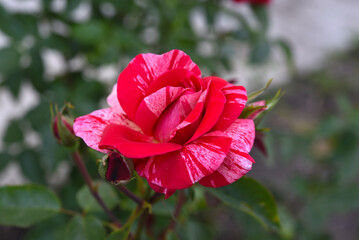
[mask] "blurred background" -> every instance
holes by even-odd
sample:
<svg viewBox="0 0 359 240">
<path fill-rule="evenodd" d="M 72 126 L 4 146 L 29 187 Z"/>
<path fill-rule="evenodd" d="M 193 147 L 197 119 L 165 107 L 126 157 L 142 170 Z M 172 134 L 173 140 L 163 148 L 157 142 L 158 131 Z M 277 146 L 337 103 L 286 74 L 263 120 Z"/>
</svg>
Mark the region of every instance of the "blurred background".
<svg viewBox="0 0 359 240">
<path fill-rule="evenodd" d="M 359 2 L 355 0 L 338 1 L 330 0 L 297 1 L 293 0 L 274 0 L 267 5 L 252 5 L 229 0 L 202 0 L 182 1 L 138 0 L 132 1 L 102 0 L 0 0 L 0 185 L 10 185 L 32 182 L 50 186 L 59 193 L 67 209 L 77 209 L 75 195 L 81 184 L 67 151 L 57 144 L 53 138 L 51 128 L 50 103 L 56 103 L 61 106 L 65 101 L 74 104 L 73 116 L 81 116 L 106 105 L 105 99 L 120 73 L 135 55 L 148 52 L 160 54 L 175 48 L 185 51 L 201 68 L 203 76 L 216 75 L 245 86 L 249 92 L 261 87 L 271 78 L 275 78 L 265 96 L 272 96 L 279 87 L 286 93 L 274 110 L 268 114 L 260 127 L 271 128 L 264 138 L 267 148 L 267 154 L 254 151 L 252 155 L 257 162 L 249 174 L 271 190 L 278 204 L 282 226 L 279 232 L 266 231 L 256 222 L 245 214 L 235 213 L 220 205 L 212 214 L 211 231 L 201 225 L 202 214 L 195 216 L 189 227 L 188 239 L 359 239 L 359 13 Z M 0 226 L 0 235 L 8 239 L 47 239 L 37 228 L 23 229 Z M 89 156 L 93 163 L 93 174 L 96 175 L 95 156 Z M 46 225 L 47 232 L 56 231 Z M 67 220 L 57 219 L 57 224 Z"/>
</svg>

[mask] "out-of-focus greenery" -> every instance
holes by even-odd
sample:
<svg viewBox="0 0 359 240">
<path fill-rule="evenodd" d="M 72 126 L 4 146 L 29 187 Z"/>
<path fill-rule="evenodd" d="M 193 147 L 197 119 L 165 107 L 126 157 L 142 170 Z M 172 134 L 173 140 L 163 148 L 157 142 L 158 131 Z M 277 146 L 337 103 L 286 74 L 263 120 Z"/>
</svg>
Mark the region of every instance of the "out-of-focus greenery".
<svg viewBox="0 0 359 240">
<path fill-rule="evenodd" d="M 273 192 L 278 204 L 282 227 L 280 234 L 270 234 L 256 227 L 253 220 L 244 215 L 232 215 L 223 218 L 227 222 L 232 217 L 240 230 L 239 239 L 359 239 L 359 233 L 359 147 L 359 97 L 357 93 L 359 86 L 359 44 L 353 49 L 345 53 L 334 55 L 320 70 L 295 78 L 283 88 L 286 92 L 278 105 L 267 117 L 264 125 L 272 130 L 266 134 L 267 148 L 269 152 L 269 158 L 257 156 L 253 171 L 249 174 L 267 185 Z"/>
<path fill-rule="evenodd" d="M 100 101 L 109 93 L 111 87 L 116 81 L 116 76 L 111 83 L 100 82 L 98 78 L 98 70 L 104 67 L 113 66 L 120 72 L 135 55 L 146 52 L 161 53 L 176 48 L 185 51 L 202 68 L 204 75 L 230 68 L 230 60 L 239 42 L 243 42 L 252 49 L 248 59 L 254 63 L 263 62 L 268 58 L 270 42 L 267 38 L 266 8 L 253 7 L 253 15 L 258 23 L 256 27 L 251 27 L 245 18 L 223 5 L 221 1 L 181 1 L 177 0 L 165 1 L 147 1 L 83 0 L 61 1 L 43 0 L 39 11 L 32 13 L 7 11 L 0 3 L 0 31 L 8 38 L 8 44 L 0 50 L 0 87 L 9 89 L 16 99 L 21 88 L 26 83 L 30 84 L 40 96 L 39 105 L 33 108 L 20 119 L 11 120 L 4 137 L 4 148 L 1 154 L 0 170 L 4 168 L 11 159 L 19 162 L 25 176 L 32 182 L 46 184 L 60 162 L 67 159 L 66 151 L 57 146 L 49 130 L 50 121 L 49 108 L 50 102 L 62 105 L 65 101 L 71 103 L 76 107 L 74 111 L 76 116 L 83 115 L 99 108 Z M 48 53 L 55 54 L 61 61 L 62 71 L 54 73 L 49 72 L 44 57 Z M 218 15 L 225 15 L 238 23 L 238 27 L 230 30 L 221 29 L 216 26 Z M 28 144 L 24 139 L 30 132 L 38 134 L 41 140 L 40 145 Z M 193 22 L 193 16 L 201 17 L 204 27 L 198 30 Z M 83 18 L 79 17 L 81 11 L 89 14 Z M 63 6 L 57 6 L 62 2 Z"/>
<path fill-rule="evenodd" d="M 258 26 L 252 27 L 243 16 L 223 6 L 222 1 L 206 1 L 202 0 L 186 1 L 173 0 L 169 1 L 72 0 L 64 1 L 64 8 L 56 8 L 52 0 L 43 0 L 41 10 L 35 13 L 10 13 L 0 3 L 0 31 L 7 36 L 9 44 L 0 50 L 0 87 L 9 89 L 16 99 L 24 83 L 30 84 L 40 96 L 40 103 L 19 119 L 10 122 L 4 137 L 4 147 L 0 155 L 0 171 L 12 161 L 17 162 L 28 182 L 51 186 L 60 197 L 63 208 L 75 211 L 84 211 L 87 215 L 82 218 L 57 215 L 28 230 L 21 236 L 25 239 L 63 239 L 70 234 L 85 238 L 89 236 L 104 237 L 104 229 L 97 219 L 106 218 L 95 203 L 83 201 L 90 196 L 77 170 L 73 166 L 67 150 L 56 144 L 50 129 L 50 103 L 71 102 L 75 107 L 74 112 L 76 116 L 86 114 L 98 108 L 115 81 L 109 83 L 99 82 L 97 70 L 105 66 L 115 66 L 119 73 L 135 55 L 146 52 L 161 53 L 175 48 L 183 50 L 204 70 L 204 75 L 230 69 L 230 61 L 236 48 L 241 46 L 250 48 L 248 60 L 253 63 L 265 63 L 272 44 L 279 44 L 290 59 L 292 53 L 285 42 L 268 40 L 266 34 L 268 26 L 265 8 L 253 7 L 253 14 L 258 21 Z M 344 235 L 342 239 L 359 238 L 359 224 L 357 216 L 359 212 L 358 165 L 359 121 L 358 98 L 357 92 L 359 71 L 358 49 L 348 55 L 336 58 L 323 70 L 296 80 L 285 86 L 286 95 L 271 116 L 263 126 L 272 128 L 266 138 L 269 154 L 269 160 L 258 155 L 251 174 L 272 190 L 279 205 L 281 224 L 279 232 L 265 231 L 257 222 L 243 214 L 238 214 L 219 204 L 218 199 L 197 188 L 185 192 L 194 198 L 184 211 L 189 214 L 194 208 L 200 211 L 188 221 L 179 221 L 178 228 L 181 239 L 328 239 Z M 129 199 L 100 184 L 100 193 L 104 198 L 119 199 L 122 207 L 115 207 L 114 211 L 121 220 L 125 221 L 135 206 Z M 171 198 L 156 205 L 153 210 L 157 216 L 154 231 L 159 231 L 171 218 L 175 203 Z M 48 51 L 58 54 L 63 59 L 64 70 L 56 74 L 48 74 L 43 55 Z M 229 30 L 218 29 L 216 25 L 219 14 L 226 15 L 239 23 L 237 28 Z M 67 180 L 57 184 L 54 173 L 60 163 L 66 163 L 70 168 Z M 89 151 L 85 157 L 87 166 L 94 178 L 98 178 L 95 161 L 100 155 Z M 205 28 L 197 30 L 192 21 L 193 15 L 203 17 Z M 41 138 L 40 144 L 31 144 L 24 138 L 33 132 Z M 39 188 L 39 201 L 49 202 L 42 196 L 52 196 L 52 193 Z M 85 19 L 78 18 L 79 7 L 90 13 Z M 110 239 L 115 239 L 123 233 L 113 233 Z M 131 182 L 128 187 L 134 191 L 136 186 Z M 204 195 L 209 199 L 208 203 L 203 202 Z M 209 212 L 205 205 L 214 206 Z M 107 203 L 112 207 L 113 202 Z"/>
<path fill-rule="evenodd" d="M 0 86 L 9 90 L 16 100 L 22 87 L 30 85 L 39 96 L 39 104 L 18 119 L 14 119 L 9 123 L 3 139 L 3 148 L 0 154 L 0 170 L 4 169 L 11 162 L 17 162 L 25 179 L 32 183 L 48 186 L 58 195 L 52 201 L 61 200 L 61 209 L 85 213 L 84 217 L 59 214 L 27 230 L 22 239 L 70 239 L 75 236 L 82 239 L 103 239 L 104 235 L 110 232 L 98 219 L 108 219 L 95 202 L 91 201 L 91 196 L 82 179 L 70 158 L 68 150 L 58 145 L 52 136 L 51 127 L 50 103 L 62 105 L 67 101 L 76 107 L 73 111 L 74 116 L 83 115 L 97 109 L 116 81 L 116 76 L 109 82 L 100 81 L 100 71 L 111 67 L 117 69 L 117 75 L 136 54 L 149 52 L 160 54 L 173 49 L 184 50 L 200 67 L 204 76 L 217 72 L 231 69 L 231 59 L 239 46 L 249 48 L 248 61 L 254 64 L 265 62 L 270 54 L 270 45 L 280 45 L 287 57 L 291 55 L 286 43 L 278 41 L 271 41 L 267 38 L 268 20 L 266 6 L 251 6 L 254 25 L 222 1 L 182 1 L 178 0 L 164 1 L 71 0 L 63 1 L 43 0 L 39 9 L 32 11 L 25 10 L 12 12 L 0 3 L 0 30 L 7 40 L 6 46 L 0 49 Z M 51 190 L 32 185 L 28 185 L 21 188 L 2 187 L 0 203 L 1 224 L 16 226 L 29 226 L 48 216 L 52 216 L 46 208 L 47 196 L 53 196 Z M 264 201 L 268 201 L 272 204 L 270 208 L 256 206 L 261 200 L 261 196 L 252 204 L 250 195 L 242 202 L 237 202 L 234 198 L 231 204 L 243 206 L 238 210 L 245 210 L 268 224 L 278 225 L 274 199 L 264 188 L 253 180 L 246 180 L 263 192 Z M 116 192 L 104 182 L 100 182 L 98 186 L 99 193 L 114 213 L 124 222 L 135 207 L 133 203 Z M 157 217 L 154 231 L 160 232 L 167 225 L 171 218 L 175 201 L 173 197 L 153 210 Z M 207 230 L 211 227 L 193 220 L 186 223 L 186 231 L 180 231 L 185 239 L 198 238 L 204 234 L 215 233 Z M 93 150 L 85 153 L 86 165 L 92 176 L 99 179 L 95 160 L 101 156 Z M 189 190 L 188 194 L 194 197 L 187 214 L 203 206 L 204 193 L 198 190 Z M 60 62 L 51 62 L 62 66 L 60 71 L 50 72 L 48 55 L 56 55 Z M 218 18 L 224 16 L 236 24 L 229 28 L 218 26 Z M 58 177 L 58 170 L 69 168 L 65 181 Z M 127 186 L 138 195 L 138 186 L 132 182 Z M 242 187 L 242 193 L 248 195 L 250 189 Z M 32 196 L 26 191 L 34 189 Z M 252 207 L 245 209 L 248 202 Z M 60 211 L 58 205 L 52 208 Z M 22 199 L 33 198 L 28 202 Z M 22 208 L 27 211 L 18 212 Z M 111 237 L 116 238 L 115 232 Z"/>
</svg>

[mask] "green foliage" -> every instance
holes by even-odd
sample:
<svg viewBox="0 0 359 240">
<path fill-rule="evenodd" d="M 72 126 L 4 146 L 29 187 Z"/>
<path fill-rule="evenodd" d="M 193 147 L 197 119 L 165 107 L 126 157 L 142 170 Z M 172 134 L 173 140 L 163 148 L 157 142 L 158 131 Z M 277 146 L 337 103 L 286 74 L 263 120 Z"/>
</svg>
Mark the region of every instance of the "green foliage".
<svg viewBox="0 0 359 240">
<path fill-rule="evenodd" d="M 103 210 L 91 194 L 87 186 L 83 186 L 78 192 L 76 197 L 78 203 L 84 211 L 89 212 L 100 212 Z M 109 209 L 113 209 L 118 203 L 119 202 L 119 198 L 117 197 L 116 193 L 111 185 L 105 182 L 101 182 L 99 181 L 96 185 L 97 190 L 101 198 L 102 198 Z"/>
<path fill-rule="evenodd" d="M 71 221 L 68 222 L 65 232 L 65 239 L 72 240 L 101 240 L 105 239 L 106 233 L 106 231 L 102 223 L 99 219 L 95 217 L 90 215 L 83 216 L 85 217 L 77 216 L 73 217 Z"/>
<path fill-rule="evenodd" d="M 61 215 L 59 214 L 54 217 L 50 218 L 45 221 L 42 221 L 41 224 L 38 224 L 32 228 L 26 233 L 25 240 L 61 240 L 65 239 L 65 235 L 66 225 L 69 219 L 66 215 Z"/>
<path fill-rule="evenodd" d="M 107 240 L 127 240 L 128 235 L 127 231 L 115 231 L 111 233 L 106 239 Z"/>
<path fill-rule="evenodd" d="M 254 19 L 258 24 L 258 28 L 252 27 L 247 18 L 223 5 L 220 1 L 205 1 L 201 0 L 187 1 L 162 1 L 72 0 L 64 1 L 64 8 L 55 10 L 53 0 L 44 0 L 38 12 L 10 12 L 0 2 L 0 30 L 9 40 L 9 44 L 0 50 L 0 87 L 10 91 L 17 100 L 21 88 L 26 85 L 34 89 L 40 99 L 39 104 L 26 112 L 22 118 L 10 121 L 3 138 L 4 152 L 0 152 L 0 170 L 4 169 L 11 161 L 16 161 L 26 179 L 30 182 L 55 187 L 63 205 L 62 213 L 72 215 L 57 214 L 60 210 L 60 200 L 46 188 L 36 185 L 27 185 L 19 187 L 0 187 L 0 224 L 12 226 L 28 227 L 25 239 L 105 239 L 107 233 L 102 221 L 103 213 L 71 161 L 68 150 L 57 144 L 51 132 L 50 104 L 62 105 L 65 101 L 70 102 L 76 107 L 73 111 L 74 116 L 86 114 L 103 105 L 104 99 L 116 81 L 116 75 L 112 80 L 102 81 L 98 70 L 109 66 L 117 69 L 117 75 L 127 65 L 129 60 L 138 54 L 148 52 L 159 54 L 172 49 L 182 49 L 201 67 L 204 76 L 219 72 L 231 70 L 231 61 L 238 40 L 251 48 L 249 61 L 256 64 L 263 63 L 268 59 L 273 41 L 267 37 L 268 19 L 266 7 L 252 8 Z M 204 222 L 196 218 L 186 221 L 193 214 L 207 210 L 205 191 L 200 187 L 186 192 L 189 199 L 184 211 L 186 217 L 178 222 L 178 227 L 169 233 L 168 238 L 200 239 L 215 236 L 211 221 Z M 121 210 L 120 222 L 125 222 L 131 211 L 136 208 L 136 204 L 116 193 L 113 187 L 104 182 L 95 181 L 96 189 L 108 208 Z M 155 233 L 159 234 L 168 225 L 176 208 L 176 195 L 167 200 L 161 200 L 153 204 L 152 210 L 156 220 Z M 239 24 L 236 28 L 224 31 L 216 29 L 216 19 L 223 14 L 234 19 Z M 99 155 L 93 152 L 83 152 L 87 168 L 94 179 L 98 179 L 95 162 Z M 46 52 L 56 53 L 61 59 L 62 71 L 52 73 L 45 56 Z M 201 32 L 197 31 L 191 18 L 193 12 L 198 12 L 208 27 Z M 61 170 L 60 163 L 68 167 L 68 179 L 58 182 L 54 181 L 56 173 Z M 147 185 L 140 191 L 133 186 L 138 179 L 127 185 L 131 190 L 145 198 L 150 198 Z M 85 4 L 90 9 L 88 18 L 77 20 L 77 10 Z M 125 239 L 126 232 L 116 230 L 107 239 Z M 32 144 L 31 134 L 40 138 L 39 144 Z M 265 211 L 254 204 L 251 208 L 258 212 Z M 140 215 L 132 221 L 138 224 Z"/>
<path fill-rule="evenodd" d="M 53 192 L 44 187 L 36 185 L 26 185 L 22 186 L 9 186 L 0 188 L 0 224 L 23 227 L 27 227 L 57 214 L 60 209 L 60 201 Z"/>
<path fill-rule="evenodd" d="M 18 161 L 25 176 L 30 180 L 35 183 L 44 184 L 45 182 L 45 177 L 44 170 L 39 162 L 40 158 L 38 153 L 34 151 L 27 150 L 20 153 L 18 157 Z"/>
<path fill-rule="evenodd" d="M 280 226 L 278 213 L 275 201 L 273 197 L 269 191 L 263 186 L 253 179 L 248 177 L 244 177 L 236 182 L 227 186 L 219 188 L 211 188 L 205 189 L 209 192 L 218 198 L 224 203 L 229 206 L 247 213 L 257 219 L 265 228 L 272 229 L 276 229 Z"/>
</svg>

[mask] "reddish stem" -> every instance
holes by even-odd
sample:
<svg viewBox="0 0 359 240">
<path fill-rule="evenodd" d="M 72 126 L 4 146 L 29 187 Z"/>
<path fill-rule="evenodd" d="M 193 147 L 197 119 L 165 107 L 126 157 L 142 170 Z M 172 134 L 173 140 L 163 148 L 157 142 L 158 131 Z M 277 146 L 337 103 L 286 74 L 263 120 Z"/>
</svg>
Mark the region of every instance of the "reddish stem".
<svg viewBox="0 0 359 240">
<path fill-rule="evenodd" d="M 124 194 L 135 202 L 140 206 L 144 203 L 144 200 L 143 200 L 129 190 L 129 189 L 122 185 L 117 185 L 116 188 Z"/>
<path fill-rule="evenodd" d="M 89 174 L 80 154 L 77 151 L 71 154 L 81 174 L 91 193 L 96 200 L 105 212 L 114 223 L 116 226 L 120 228 L 122 226 L 117 218 L 106 205 L 93 186 L 91 177 Z"/>
</svg>

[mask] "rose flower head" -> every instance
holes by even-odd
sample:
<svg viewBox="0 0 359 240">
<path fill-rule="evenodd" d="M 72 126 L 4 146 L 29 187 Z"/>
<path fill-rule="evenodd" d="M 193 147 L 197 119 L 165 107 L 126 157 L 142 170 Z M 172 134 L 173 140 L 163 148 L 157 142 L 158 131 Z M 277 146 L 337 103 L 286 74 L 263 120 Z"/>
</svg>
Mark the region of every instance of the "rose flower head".
<svg viewBox="0 0 359 240">
<path fill-rule="evenodd" d="M 145 178 L 156 192 L 165 193 L 167 198 L 178 189 L 184 189 L 190 187 L 197 182 L 205 187 L 219 187 L 227 185 L 237 180 L 250 170 L 254 161 L 249 154 L 255 137 L 255 127 L 252 119 L 238 119 L 247 101 L 247 96 L 245 88 L 241 86 L 236 86 L 218 77 L 201 77 L 201 72 L 197 65 L 183 52 L 179 50 L 173 50 L 162 55 L 148 54 L 141 54 L 135 57 L 120 74 L 117 82 L 107 100 L 110 107 L 98 110 L 76 119 L 74 125 L 75 134 L 83 139 L 88 146 L 104 153 L 109 153 L 114 150 L 133 161 L 135 169 L 140 176 Z"/>
</svg>

